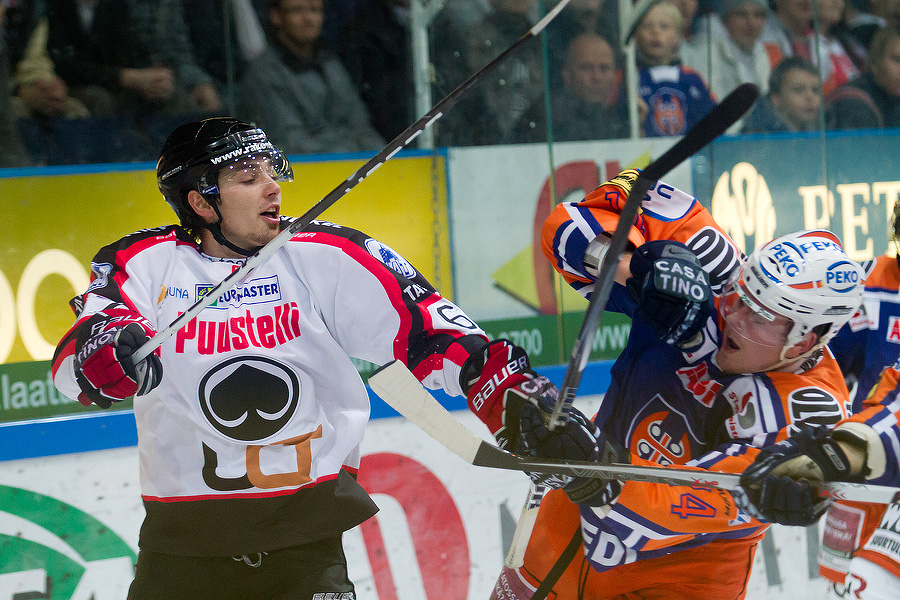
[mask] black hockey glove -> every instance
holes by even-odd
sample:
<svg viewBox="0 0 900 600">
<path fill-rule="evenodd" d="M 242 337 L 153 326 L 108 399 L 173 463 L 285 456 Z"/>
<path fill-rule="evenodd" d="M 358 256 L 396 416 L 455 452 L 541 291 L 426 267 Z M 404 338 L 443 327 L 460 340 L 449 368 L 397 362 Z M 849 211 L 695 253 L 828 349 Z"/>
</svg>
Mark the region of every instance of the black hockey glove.
<svg viewBox="0 0 900 600">
<path fill-rule="evenodd" d="M 658 240 L 644 243 L 633 253 L 630 263 L 632 275 L 625 283 L 630 295 L 638 303 L 634 317 L 654 330 L 658 338 L 670 344 L 680 344 L 691 342 L 700 331 L 711 313 L 712 305 L 710 287 L 707 276 L 693 252 L 682 243 L 668 240 Z"/>
<path fill-rule="evenodd" d="M 863 481 L 863 476 L 852 476 L 850 463 L 846 454 L 834 438 L 831 430 L 824 427 L 803 429 L 785 441 L 763 448 L 753 463 L 741 475 L 741 492 L 734 494 L 738 506 L 753 517 L 780 524 L 804 526 L 813 524 L 824 514 L 832 500 L 820 495 L 812 483 L 827 481 Z"/>
<path fill-rule="evenodd" d="M 564 424 L 551 431 L 547 426 L 554 407 L 545 395 L 524 403 L 521 409 L 521 453 L 540 458 L 599 462 L 603 463 L 618 462 L 619 457 L 593 422 L 574 407 L 567 414 L 567 419 Z M 538 473 L 528 473 L 535 484 L 563 490 L 573 503 L 600 506 L 611 504 L 621 492 L 622 487 L 620 481 L 562 475 L 550 475 Z"/>
<path fill-rule="evenodd" d="M 76 344 L 74 364 L 76 379 L 82 391 L 78 398 L 83 405 L 96 404 L 103 408 L 109 408 L 112 404 L 136 395 L 146 394 L 158 385 L 162 376 L 162 367 L 158 353 L 152 353 L 137 366 L 132 365 L 131 355 L 149 339 L 147 330 L 153 331 L 144 319 L 123 319 L 117 317 L 109 319 L 100 319 L 90 327 L 90 337 Z"/>
</svg>

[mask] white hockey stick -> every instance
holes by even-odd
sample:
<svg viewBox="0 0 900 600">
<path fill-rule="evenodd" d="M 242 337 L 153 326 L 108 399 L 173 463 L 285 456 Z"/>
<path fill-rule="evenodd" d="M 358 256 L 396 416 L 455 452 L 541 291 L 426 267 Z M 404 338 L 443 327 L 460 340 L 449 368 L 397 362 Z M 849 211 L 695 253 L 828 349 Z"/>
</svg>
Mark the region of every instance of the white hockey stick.
<svg viewBox="0 0 900 600">
<path fill-rule="evenodd" d="M 191 320 L 249 274 L 251 270 L 263 263 L 294 236 L 305 228 L 323 212 L 398 152 L 409 144 L 428 127 L 438 120 L 445 112 L 457 103 L 464 93 L 497 68 L 507 57 L 515 52 L 524 44 L 539 34 L 571 0 L 562 0 L 526 33 L 490 62 L 460 85 L 363 165 L 349 177 L 255 253 L 241 266 L 209 291 L 170 324 L 155 335 L 132 354 L 131 359 L 136 366 Z"/>
<path fill-rule="evenodd" d="M 606 464 L 578 461 L 535 460 L 514 455 L 486 441 L 465 427 L 426 390 L 401 362 L 394 360 L 371 375 L 368 382 L 372 390 L 388 404 L 434 439 L 469 463 L 478 466 L 529 472 L 688 486 L 697 486 L 733 490 L 739 487 L 740 474 L 681 468 L 618 464 Z M 834 499 L 888 504 L 900 501 L 900 488 L 855 483 L 832 482 L 821 484 L 818 488 L 823 495 Z"/>
<path fill-rule="evenodd" d="M 599 271 L 587 310 L 570 358 L 548 426 L 553 430 L 564 422 L 566 409 L 572 404 L 588 360 L 604 309 L 611 292 L 620 258 L 627 245 L 628 232 L 638 213 L 645 194 L 662 177 L 723 133 L 748 111 L 758 96 L 758 90 L 750 83 L 737 88 L 709 113 L 694 125 L 679 142 L 645 168 L 634 184 L 620 212 L 620 218 Z M 505 564 L 513 568 L 521 566 L 543 494 L 541 490 L 532 484 L 516 526 Z"/>
</svg>

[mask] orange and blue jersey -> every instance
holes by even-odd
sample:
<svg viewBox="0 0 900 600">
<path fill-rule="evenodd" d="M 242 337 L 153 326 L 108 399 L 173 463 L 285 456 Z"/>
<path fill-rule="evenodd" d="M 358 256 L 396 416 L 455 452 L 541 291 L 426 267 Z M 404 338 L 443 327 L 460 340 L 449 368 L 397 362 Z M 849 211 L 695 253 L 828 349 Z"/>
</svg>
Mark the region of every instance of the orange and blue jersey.
<svg viewBox="0 0 900 600">
<path fill-rule="evenodd" d="M 686 466 L 713 471 L 740 473 L 752 463 L 760 448 L 786 438 L 804 424 L 832 425 L 847 416 L 848 393 L 838 365 L 828 349 L 789 372 L 730 374 L 720 371 L 715 359 L 721 335 L 718 315 L 711 314 L 702 331 L 702 341 L 688 350 L 661 342 L 648 327 L 635 320 L 625 348 L 611 369 L 611 383 L 595 420 L 609 438 L 629 450 L 633 464 Z M 734 586 L 732 597 L 742 597 L 753 550 L 769 524 L 753 519 L 739 510 L 731 494 L 722 490 L 628 481 L 614 504 L 599 509 L 581 505 L 573 512 L 564 494 L 541 506 L 534 536 L 546 536 L 527 550 L 523 570 L 538 580 L 549 570 L 547 545 L 561 551 L 580 519 L 584 552 L 589 574 L 577 587 L 594 589 L 584 597 L 610 597 L 608 585 L 615 579 L 622 588 L 622 575 L 639 562 L 643 576 L 620 593 L 636 592 L 656 577 L 665 582 L 673 572 L 672 553 L 699 564 L 715 565 L 715 577 Z M 741 251 L 695 198 L 660 181 L 645 197 L 642 210 L 631 227 L 629 239 L 635 247 L 644 241 L 667 239 L 682 241 L 699 257 L 717 299 L 732 271 L 742 263 Z M 584 250 L 596 236 L 613 232 L 628 190 L 608 182 L 579 202 L 560 203 L 543 228 L 543 250 L 565 280 L 588 297 L 593 290 L 593 279 L 583 265 Z M 616 284 L 606 308 L 632 315 L 635 304 L 622 285 Z M 574 589 L 563 577 L 555 591 Z M 719 555 L 742 556 L 743 560 L 721 561 Z"/>
<path fill-rule="evenodd" d="M 882 370 L 895 362 L 900 354 L 900 275 L 897 257 L 882 255 L 875 260 L 866 279 L 863 303 L 856 315 L 844 326 L 830 343 L 832 349 L 846 377 L 857 382 L 857 389 L 853 401 L 853 412 L 858 412 L 863 402 L 877 382 Z"/>
<path fill-rule="evenodd" d="M 894 363 L 900 354 L 900 267 L 896 257 L 881 255 L 866 265 L 867 275 L 862 306 L 829 344 L 849 384 L 856 383 L 851 412 L 859 412 L 868 396 L 867 405 L 875 405 L 891 391 L 889 373 L 878 394 L 869 396 L 886 366 Z M 886 568 L 884 556 L 878 557 L 872 550 L 863 550 L 880 523 L 887 507 L 881 504 L 840 501 L 831 506 L 824 520 L 824 532 L 818 560 L 821 575 L 843 585 L 849 566 L 849 560 L 856 555 L 867 557 Z M 900 566 L 895 563 L 888 569 L 900 572 Z"/>
<path fill-rule="evenodd" d="M 648 66 L 639 70 L 639 95 L 648 106 L 648 113 L 643 123 L 644 136 L 650 137 L 683 135 L 714 107 L 716 103 L 706 83 L 698 72 L 681 65 Z"/>
</svg>

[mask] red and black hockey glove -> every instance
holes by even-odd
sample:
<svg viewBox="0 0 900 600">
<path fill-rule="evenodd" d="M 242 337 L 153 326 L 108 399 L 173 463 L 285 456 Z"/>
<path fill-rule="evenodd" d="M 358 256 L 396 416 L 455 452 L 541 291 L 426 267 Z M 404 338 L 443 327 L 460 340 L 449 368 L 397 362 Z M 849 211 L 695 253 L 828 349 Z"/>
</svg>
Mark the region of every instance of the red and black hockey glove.
<svg viewBox="0 0 900 600">
<path fill-rule="evenodd" d="M 630 263 L 632 275 L 626 282 L 626 287 L 637 305 L 634 317 L 651 328 L 660 339 L 670 344 L 680 344 L 689 342 L 700 332 L 712 310 L 711 292 L 707 274 L 703 270 L 695 254 L 684 243 L 666 240 L 658 240 L 644 243 L 633 253 Z"/>
<path fill-rule="evenodd" d="M 84 339 L 80 336 L 76 344 L 74 364 L 76 379 L 82 391 L 78 399 L 85 406 L 93 403 L 103 408 L 133 396 L 146 394 L 161 382 L 162 368 L 158 352 L 151 354 L 138 365 L 132 365 L 131 355 L 156 332 L 147 320 L 137 316 L 121 316 L 95 315 L 86 326 Z"/>
<path fill-rule="evenodd" d="M 558 388 L 547 378 L 536 374 L 531 368 L 525 351 L 503 339 L 489 344 L 480 352 L 471 356 L 464 364 L 461 375 L 461 384 L 466 391 L 470 409 L 478 415 L 498 441 L 499 446 L 511 452 L 544 458 L 579 460 L 608 460 L 612 458 L 595 425 L 574 407 L 567 413 L 568 419 L 565 424 L 552 431 L 547 428 L 558 394 Z M 621 490 L 620 483 L 597 479 L 554 476 L 534 473 L 529 475 L 537 484 L 563 489 L 574 502 L 599 506 L 611 503 Z"/>
<path fill-rule="evenodd" d="M 499 446 L 511 452 L 517 452 L 520 439 L 520 418 L 522 405 L 533 396 L 549 394 L 555 397 L 558 390 L 549 380 L 536 374 L 531 368 L 525 351 L 505 340 L 497 340 L 485 346 L 481 351 L 470 356 L 463 366 L 460 376 L 460 383 L 466 393 L 469 407 L 486 425 L 497 440 Z"/>
</svg>

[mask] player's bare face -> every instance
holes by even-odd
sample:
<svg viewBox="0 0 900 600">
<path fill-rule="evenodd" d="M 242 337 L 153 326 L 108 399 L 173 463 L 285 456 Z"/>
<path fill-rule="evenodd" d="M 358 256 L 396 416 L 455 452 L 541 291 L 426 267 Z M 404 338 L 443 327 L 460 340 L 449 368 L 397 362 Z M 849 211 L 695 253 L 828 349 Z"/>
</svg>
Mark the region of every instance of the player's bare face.
<svg viewBox="0 0 900 600">
<path fill-rule="evenodd" d="M 238 162 L 225 168 L 219 174 L 218 183 L 220 195 L 219 209 L 222 216 L 221 229 L 224 237 L 232 243 L 242 248 L 254 248 L 266 244 L 280 232 L 281 187 L 276 180 L 277 175 L 267 157 Z"/>
<path fill-rule="evenodd" d="M 791 323 L 787 318 L 775 315 L 771 320 L 761 315 L 736 296 L 727 296 L 722 299 L 722 311 L 724 322 L 720 347 L 716 355 L 716 363 L 726 373 L 746 373 L 763 372 L 771 369 L 781 361 L 781 355 Z"/>
</svg>

